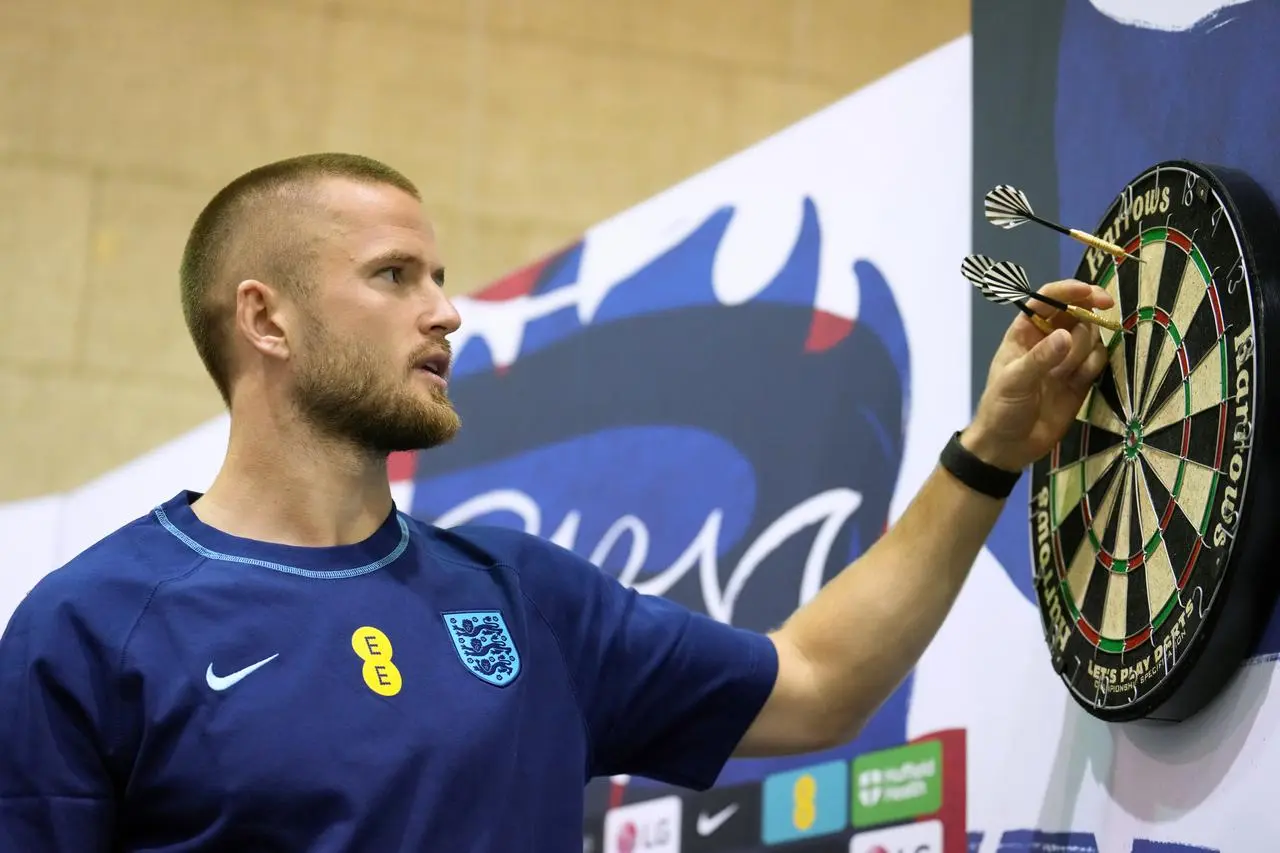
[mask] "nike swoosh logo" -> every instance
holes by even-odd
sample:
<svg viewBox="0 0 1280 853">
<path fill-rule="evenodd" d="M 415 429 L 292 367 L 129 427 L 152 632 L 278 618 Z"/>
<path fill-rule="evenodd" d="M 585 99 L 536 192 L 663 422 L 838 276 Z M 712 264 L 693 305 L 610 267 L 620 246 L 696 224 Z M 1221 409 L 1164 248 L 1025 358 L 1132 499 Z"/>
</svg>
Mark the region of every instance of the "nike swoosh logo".
<svg viewBox="0 0 1280 853">
<path fill-rule="evenodd" d="M 213 691 L 223 691 L 234 685 L 253 672 L 275 659 L 280 653 L 276 653 L 260 661 L 226 676 L 217 676 L 213 670 L 213 666 L 211 662 L 206 672 L 206 682 Z"/>
<path fill-rule="evenodd" d="M 699 835 L 706 836 L 713 834 L 739 809 L 739 805 L 735 803 L 730 805 L 713 815 L 709 815 L 704 812 L 700 812 L 697 818 L 696 829 Z"/>
</svg>

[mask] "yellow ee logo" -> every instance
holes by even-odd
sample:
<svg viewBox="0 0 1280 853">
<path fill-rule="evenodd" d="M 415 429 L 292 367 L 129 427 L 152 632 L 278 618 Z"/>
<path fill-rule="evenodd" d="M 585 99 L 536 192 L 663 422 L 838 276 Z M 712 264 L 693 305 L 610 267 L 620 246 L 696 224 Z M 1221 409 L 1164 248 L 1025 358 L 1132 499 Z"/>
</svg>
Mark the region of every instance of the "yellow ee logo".
<svg viewBox="0 0 1280 853">
<path fill-rule="evenodd" d="M 393 651 L 392 644 L 385 634 L 377 628 L 366 626 L 358 629 L 352 634 L 351 643 L 355 654 L 363 660 L 362 675 L 367 686 L 374 692 L 383 696 L 394 696 L 400 691 L 402 684 L 401 673 L 392 661 Z"/>
<path fill-rule="evenodd" d="M 763 781 L 763 839 L 767 846 L 840 831 L 848 824 L 849 766 L 843 759 L 769 775 Z"/>
<path fill-rule="evenodd" d="M 817 783 L 813 776 L 807 773 L 796 779 L 792 792 L 793 805 L 792 814 L 792 823 L 795 828 L 801 830 L 807 830 L 812 827 L 817 816 L 817 809 L 815 801 L 817 790 Z"/>
</svg>

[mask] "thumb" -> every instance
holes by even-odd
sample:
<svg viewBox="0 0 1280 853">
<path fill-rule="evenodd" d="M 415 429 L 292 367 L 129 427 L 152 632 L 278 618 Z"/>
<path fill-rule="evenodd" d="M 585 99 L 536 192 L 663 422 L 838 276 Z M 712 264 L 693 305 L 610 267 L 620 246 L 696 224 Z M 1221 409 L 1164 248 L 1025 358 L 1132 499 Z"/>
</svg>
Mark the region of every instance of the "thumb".
<svg viewBox="0 0 1280 853">
<path fill-rule="evenodd" d="M 1005 384 L 1008 391 L 1015 393 L 1030 391 L 1054 368 L 1060 364 L 1069 354 L 1072 340 L 1070 332 L 1064 329 L 1057 329 L 1041 340 L 1029 351 L 1009 364 L 1006 369 Z"/>
</svg>

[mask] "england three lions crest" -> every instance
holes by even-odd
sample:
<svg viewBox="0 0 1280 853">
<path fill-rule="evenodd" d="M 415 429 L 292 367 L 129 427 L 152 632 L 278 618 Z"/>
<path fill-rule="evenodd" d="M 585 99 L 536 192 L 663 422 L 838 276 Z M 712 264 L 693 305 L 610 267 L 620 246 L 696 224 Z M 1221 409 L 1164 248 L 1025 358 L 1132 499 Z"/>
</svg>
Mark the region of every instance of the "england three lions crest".
<svg viewBox="0 0 1280 853">
<path fill-rule="evenodd" d="M 451 612 L 443 614 L 455 647 L 462 662 L 471 673 L 482 680 L 497 686 L 505 686 L 515 680 L 520 670 L 520 657 L 500 611 L 474 611 L 470 612 Z"/>
</svg>

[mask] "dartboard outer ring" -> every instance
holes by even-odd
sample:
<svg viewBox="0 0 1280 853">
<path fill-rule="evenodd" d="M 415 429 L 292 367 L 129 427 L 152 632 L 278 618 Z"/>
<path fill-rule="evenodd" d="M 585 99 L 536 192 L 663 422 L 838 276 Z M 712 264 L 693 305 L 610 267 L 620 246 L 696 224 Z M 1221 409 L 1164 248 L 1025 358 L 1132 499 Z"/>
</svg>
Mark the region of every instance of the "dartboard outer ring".
<svg viewBox="0 0 1280 853">
<path fill-rule="evenodd" d="M 1118 259 L 1092 248 L 1085 251 L 1073 277 L 1105 287 L 1118 304 L 1103 313 L 1125 324 L 1123 335 L 1099 329 L 1112 356 L 1062 441 L 1031 469 L 1029 518 L 1032 574 L 1050 662 L 1076 703 L 1093 716 L 1113 723 L 1142 719 L 1178 722 L 1199 712 L 1223 691 L 1256 646 L 1274 610 L 1278 591 L 1280 531 L 1275 512 L 1280 506 L 1279 406 L 1267 401 L 1267 377 L 1280 376 L 1280 344 L 1267 346 L 1269 326 L 1280 320 L 1280 219 L 1265 192 L 1241 171 L 1185 160 L 1169 160 L 1151 166 L 1127 183 L 1105 211 L 1094 233 L 1144 260 Z"/>
</svg>

